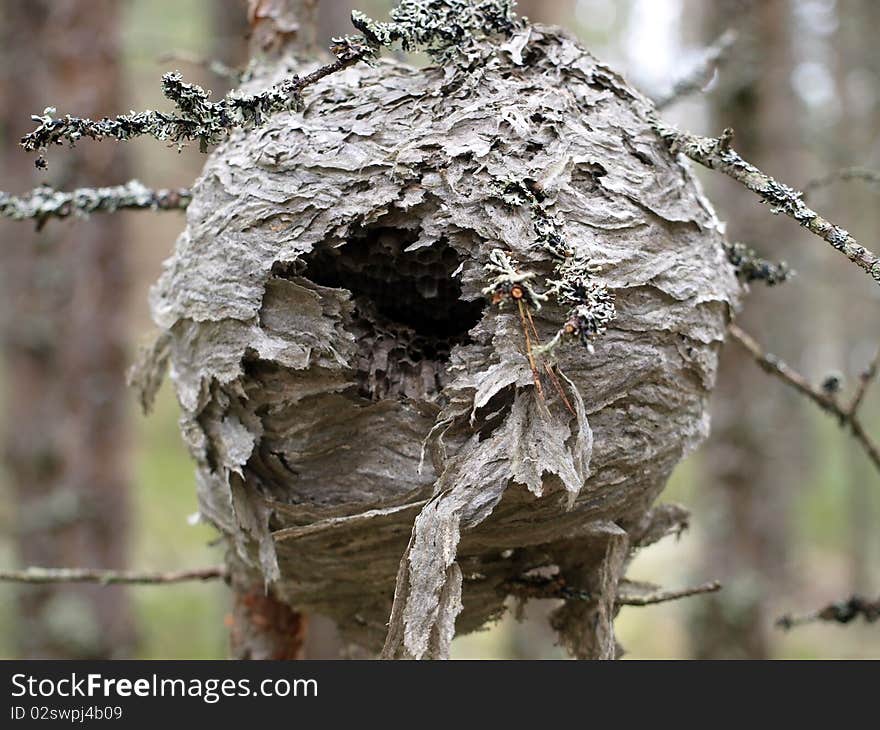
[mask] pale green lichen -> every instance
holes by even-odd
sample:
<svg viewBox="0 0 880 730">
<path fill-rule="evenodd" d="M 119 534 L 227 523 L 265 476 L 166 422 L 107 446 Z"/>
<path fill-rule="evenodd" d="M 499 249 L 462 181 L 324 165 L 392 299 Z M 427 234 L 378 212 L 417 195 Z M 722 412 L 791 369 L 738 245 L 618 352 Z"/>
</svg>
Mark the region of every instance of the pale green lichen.
<svg viewBox="0 0 880 730">
<path fill-rule="evenodd" d="M 783 283 L 792 277 L 794 273 L 785 261 L 773 262 L 763 258 L 745 243 L 725 243 L 724 247 L 729 261 L 733 266 L 739 279 L 747 283 L 751 283 L 755 281 L 763 281 L 768 287 Z"/>
<path fill-rule="evenodd" d="M 552 351 L 565 335 L 576 337 L 588 350 L 592 351 L 592 342 L 606 332 L 608 325 L 616 315 L 613 293 L 595 277 L 599 270 L 587 257 L 578 254 L 566 239 L 563 220 L 549 212 L 543 203 L 541 191 L 532 182 L 512 179 L 495 181 L 499 196 L 510 207 L 526 206 L 530 210 L 537 246 L 548 253 L 557 262 L 552 277 L 546 280 L 547 291 L 539 294 L 529 282 L 533 275 L 520 272 L 510 257 L 499 251 L 492 251 L 494 257 L 486 268 L 496 276 L 482 293 L 491 296 L 493 303 L 503 304 L 507 298 L 518 298 L 536 309 L 551 296 L 561 305 L 569 307 L 565 322 L 550 342 L 538 348 L 544 352 Z M 518 294 L 516 284 L 522 284 L 523 294 Z"/>
<path fill-rule="evenodd" d="M 233 92 L 218 102 L 210 101 L 210 92 L 197 85 L 184 82 L 179 71 L 163 75 L 162 86 L 164 96 L 175 104 L 177 114 L 149 110 L 98 120 L 86 119 L 68 115 L 56 119 L 54 108 L 47 108 L 42 115 L 32 117 L 40 125 L 21 139 L 21 146 L 28 151 L 41 151 L 54 144 L 62 144 L 65 140 L 72 146 L 84 137 L 98 140 L 109 138 L 121 141 L 143 136 L 149 136 L 161 141 L 170 141 L 181 146 L 184 142 L 198 140 L 202 151 L 206 151 L 209 145 L 218 144 L 233 128 L 249 128 L 262 125 L 271 114 L 299 108 L 305 80 L 295 76 L 257 94 L 244 96 Z"/>
<path fill-rule="evenodd" d="M 437 62 L 446 63 L 468 55 L 479 40 L 498 35 L 509 35 L 523 24 L 515 15 L 515 0 L 403 0 L 390 13 L 391 22 L 379 22 L 356 10 L 352 12 L 352 22 L 363 37 L 344 37 L 333 41 L 341 47 L 351 46 L 361 49 L 364 38 L 376 53 L 380 47 L 398 47 L 407 52 L 423 50 Z"/>
<path fill-rule="evenodd" d="M 547 296 L 537 291 L 532 283 L 536 276 L 535 272 L 524 272 L 520 270 L 517 263 L 510 254 L 500 249 L 494 249 L 490 252 L 489 261 L 485 267 L 486 271 L 494 276 L 491 281 L 482 291 L 483 295 L 491 298 L 494 303 L 503 306 L 507 300 L 522 300 L 537 311 L 541 309 L 541 303 L 547 301 Z"/>
</svg>

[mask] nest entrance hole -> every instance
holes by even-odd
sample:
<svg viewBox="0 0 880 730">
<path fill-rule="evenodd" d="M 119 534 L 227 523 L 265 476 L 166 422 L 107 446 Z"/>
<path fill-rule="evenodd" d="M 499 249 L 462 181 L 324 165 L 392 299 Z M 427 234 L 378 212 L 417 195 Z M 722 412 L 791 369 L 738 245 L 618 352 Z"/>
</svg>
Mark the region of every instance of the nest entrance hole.
<svg viewBox="0 0 880 730">
<path fill-rule="evenodd" d="M 469 332 L 482 318 L 485 302 L 463 300 L 459 278 L 452 276 L 462 261 L 455 250 L 444 238 L 411 251 L 405 250 L 419 239 L 419 230 L 377 226 L 356 231 L 346 243 L 338 247 L 317 249 L 306 258 L 305 277 L 318 285 L 349 290 L 355 305 L 355 315 L 350 325 L 359 342 L 357 373 L 359 394 L 371 400 L 399 397 L 432 400 L 445 385 L 447 364 L 453 346 L 469 342 Z"/>
</svg>

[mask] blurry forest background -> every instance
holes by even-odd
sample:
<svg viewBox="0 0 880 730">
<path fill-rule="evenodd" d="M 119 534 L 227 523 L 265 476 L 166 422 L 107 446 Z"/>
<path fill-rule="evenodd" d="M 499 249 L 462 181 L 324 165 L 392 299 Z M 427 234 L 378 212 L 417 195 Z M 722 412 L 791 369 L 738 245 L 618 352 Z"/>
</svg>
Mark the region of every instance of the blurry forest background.
<svg viewBox="0 0 880 730">
<path fill-rule="evenodd" d="M 146 295 L 183 224 L 183 214 L 132 212 L 80 221 L 51 221 L 39 235 L 24 223 L 0 222 L 0 430 L 0 564 L 151 569 L 198 567 L 221 562 L 211 529 L 187 521 L 196 510 L 194 471 L 178 435 L 176 402 L 167 383 L 151 418 L 141 416 L 121 377 L 151 327 Z M 650 608 L 623 608 L 616 625 L 629 658 L 880 657 L 880 633 L 876 625 L 809 625 L 787 633 L 772 626 L 780 614 L 814 609 L 855 592 L 874 597 L 880 588 L 880 480 L 861 452 L 829 417 L 765 374 L 733 344 L 725 350 L 709 443 L 679 467 L 663 498 L 692 508 L 692 528 L 678 539 L 669 538 L 638 557 L 628 576 L 677 587 L 719 578 L 723 592 Z M 709 88 L 665 110 L 666 117 L 692 131 L 713 135 L 732 125 L 741 154 L 770 174 L 801 189 L 812 179 L 852 166 L 880 169 L 880 3 L 862 0 L 520 0 L 520 13 L 571 29 L 594 54 L 618 69 L 647 94 L 661 97 L 725 29 L 735 28 L 739 38 Z M 135 109 L 164 108 L 159 83 L 162 72 L 179 68 L 187 78 L 223 94 L 228 84 L 192 59 L 215 59 L 235 67 L 246 61 L 245 14 L 240 0 L 0 0 L 0 189 L 21 193 L 44 181 L 60 188 L 120 183 L 134 176 L 150 187 L 188 187 L 205 161 L 194 146 L 179 154 L 149 139 L 122 146 L 87 144 L 56 155 L 50 172 L 39 172 L 15 143 L 45 106 L 93 117 Z M 880 294 L 861 271 L 722 176 L 698 170 L 733 240 L 748 242 L 770 259 L 785 258 L 799 275 L 781 288 L 754 287 L 740 321 L 760 342 L 818 383 L 838 370 L 851 387 L 880 342 Z M 228 592 L 220 582 L 156 587 L 0 586 L 0 656 L 218 658 L 226 656 Z M 511 615 L 489 631 L 457 639 L 453 655 L 463 658 L 540 658 L 564 656 L 539 618 L 549 608 L 536 601 L 519 624 Z M 880 189 L 847 180 L 810 188 L 810 201 L 869 245 L 880 230 Z M 390 0 L 322 0 L 317 44 L 346 31 L 352 6 L 382 18 Z M 332 630 L 316 621 L 309 656 L 323 658 L 334 653 Z M 875 389 L 862 411 L 869 430 L 880 432 L 880 392 Z"/>
</svg>

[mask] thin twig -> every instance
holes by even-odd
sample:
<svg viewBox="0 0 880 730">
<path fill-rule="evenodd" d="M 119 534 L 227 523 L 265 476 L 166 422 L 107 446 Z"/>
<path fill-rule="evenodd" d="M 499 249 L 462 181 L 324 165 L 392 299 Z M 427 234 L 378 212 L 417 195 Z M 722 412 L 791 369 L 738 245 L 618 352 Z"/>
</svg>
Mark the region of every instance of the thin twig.
<svg viewBox="0 0 880 730">
<path fill-rule="evenodd" d="M 780 379 L 816 404 L 823 410 L 837 418 L 841 426 L 849 429 L 852 435 L 863 449 L 877 470 L 880 471 L 880 447 L 866 432 L 858 416 L 858 410 L 869 384 L 876 374 L 878 363 L 876 358 L 863 376 L 856 396 L 849 405 L 843 407 L 833 393 L 825 392 L 812 384 L 802 375 L 777 357 L 764 351 L 757 341 L 736 325 L 731 323 L 728 329 L 730 336 L 748 351 L 765 372 Z"/>
<path fill-rule="evenodd" d="M 655 105 L 658 110 L 664 109 L 692 94 L 703 90 L 718 69 L 726 62 L 729 51 L 736 40 L 736 33 L 732 30 L 727 30 L 713 43 L 703 50 L 698 61 L 681 76 L 673 85 L 671 90 L 668 94 L 659 96 L 655 101 Z"/>
<path fill-rule="evenodd" d="M 870 601 L 858 596 L 853 596 L 843 601 L 830 604 L 816 611 L 807 614 L 797 615 L 787 614 L 777 619 L 776 625 L 785 630 L 789 630 L 795 627 L 816 622 L 825 622 L 847 624 L 862 616 L 867 623 L 873 623 L 880 618 L 880 600 Z"/>
<path fill-rule="evenodd" d="M 554 387 L 570 414 L 577 417 L 577 414 L 573 406 L 572 406 L 558 377 L 555 373 L 552 366 L 548 362 L 543 361 L 544 368 Z M 540 337 L 530 310 L 526 309 L 525 311 L 528 322 L 536 342 L 540 342 Z"/>
<path fill-rule="evenodd" d="M 202 68 L 209 71 L 220 78 L 237 83 L 241 80 L 244 70 L 233 68 L 219 60 L 202 57 L 187 51 L 172 51 L 160 55 L 157 59 L 157 63 L 163 64 L 170 63 L 183 63 Z"/>
<path fill-rule="evenodd" d="M 187 189 L 164 189 L 154 190 L 146 187 L 136 179 L 119 186 L 96 188 L 80 188 L 69 192 L 59 191 L 47 186 L 37 188 L 21 196 L 16 196 L 0 191 L 0 216 L 16 220 L 36 220 L 39 228 L 50 218 L 62 219 L 71 216 L 87 217 L 90 213 L 103 212 L 113 212 L 124 209 L 147 210 L 184 210 L 191 202 L 191 191 Z"/>
<path fill-rule="evenodd" d="M 31 584 L 72 583 L 94 583 L 103 585 L 122 584 L 153 585 L 170 584 L 191 581 L 226 580 L 227 572 L 223 566 L 214 566 L 206 568 L 166 572 L 146 572 L 106 570 L 30 567 L 24 570 L 0 570 L 0 582 L 11 582 Z"/>
<path fill-rule="evenodd" d="M 880 451 L 875 443 L 867 434 L 858 416 L 858 410 L 872 381 L 876 377 L 880 363 L 880 351 L 873 359 L 861 376 L 855 395 L 847 406 L 841 405 L 834 392 L 815 387 L 805 377 L 778 358 L 763 351 L 759 344 L 739 327 L 731 323 L 729 330 L 731 336 L 745 348 L 765 371 L 780 379 L 815 403 L 823 410 L 837 418 L 842 427 L 848 427 L 853 436 L 862 447 L 876 468 L 880 471 Z M 800 616 L 786 615 L 777 620 L 777 625 L 787 630 L 799 625 L 819 621 L 834 622 L 845 624 L 862 615 L 868 623 L 875 621 L 880 615 L 880 601 L 872 603 L 855 596 L 847 601 L 833 604 L 812 613 Z"/>
<path fill-rule="evenodd" d="M 544 402 L 545 398 L 539 372 L 536 363 L 533 353 L 531 339 L 528 328 L 525 313 L 525 308 L 521 298 L 516 301 L 521 321 L 524 337 L 527 357 L 533 377 L 536 391 L 541 401 Z"/>
<path fill-rule="evenodd" d="M 880 371 L 880 349 L 879 347 L 874 356 L 865 370 L 860 374 L 859 383 L 848 410 L 851 415 L 856 415 L 871 384 L 877 376 Z"/>
<path fill-rule="evenodd" d="M 771 177 L 743 159 L 732 147 L 733 131 L 727 128 L 719 138 L 702 137 L 681 131 L 655 117 L 653 121 L 656 130 L 673 152 L 679 152 L 705 167 L 724 173 L 758 195 L 765 204 L 769 205 L 774 213 L 782 213 L 790 217 L 811 232 L 824 240 L 869 274 L 880 285 L 880 258 L 862 245 L 846 230 L 827 220 L 805 204 L 801 193 Z"/>
<path fill-rule="evenodd" d="M 731 336 L 751 354 L 765 372 L 779 378 L 818 405 L 822 409 L 831 413 L 842 419 L 846 417 L 845 413 L 835 399 L 814 386 L 803 376 L 777 357 L 769 353 L 764 352 L 756 340 L 735 324 L 730 324 L 728 330 Z"/>
<path fill-rule="evenodd" d="M 719 581 L 712 581 L 703 584 L 675 591 L 667 590 L 658 590 L 644 595 L 634 594 L 630 595 L 623 593 L 618 594 L 617 601 L 618 605 L 624 605 L 641 607 L 678 600 L 691 596 L 717 592 L 723 587 Z"/>
<path fill-rule="evenodd" d="M 527 575 L 505 583 L 503 588 L 516 597 L 534 599 L 554 599 L 592 601 L 597 598 L 588 591 L 567 585 L 565 579 L 559 574 L 549 576 L 543 575 Z M 642 586 L 644 592 L 620 590 L 616 598 L 616 604 L 641 607 L 677 600 L 696 595 L 716 592 L 722 589 L 720 582 L 712 581 L 703 584 L 674 591 L 660 589 L 653 585 L 632 583 L 631 586 Z"/>
<path fill-rule="evenodd" d="M 848 167 L 830 173 L 821 177 L 811 180 L 804 186 L 803 193 L 805 199 L 815 191 L 833 184 L 838 181 L 849 181 L 856 180 L 865 182 L 875 185 L 880 185 L 880 171 L 859 167 Z"/>
</svg>

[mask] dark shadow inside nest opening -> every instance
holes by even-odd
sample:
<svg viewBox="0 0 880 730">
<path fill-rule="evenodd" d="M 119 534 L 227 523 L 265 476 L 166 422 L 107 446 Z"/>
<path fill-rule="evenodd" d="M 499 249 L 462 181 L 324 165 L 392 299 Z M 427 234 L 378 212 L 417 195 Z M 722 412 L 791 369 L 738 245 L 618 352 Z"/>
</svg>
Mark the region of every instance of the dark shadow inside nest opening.
<svg viewBox="0 0 880 730">
<path fill-rule="evenodd" d="M 464 301 L 459 278 L 453 275 L 461 264 L 460 255 L 443 237 L 429 245 L 406 251 L 419 237 L 419 230 L 376 226 L 356 231 L 343 246 L 319 248 L 305 258 L 304 276 L 318 285 L 349 290 L 356 310 L 347 326 L 358 339 L 357 371 L 358 395 L 371 400 L 401 397 L 432 401 L 446 384 L 446 368 L 453 346 L 470 342 L 469 332 L 482 318 L 485 301 Z"/>
</svg>

